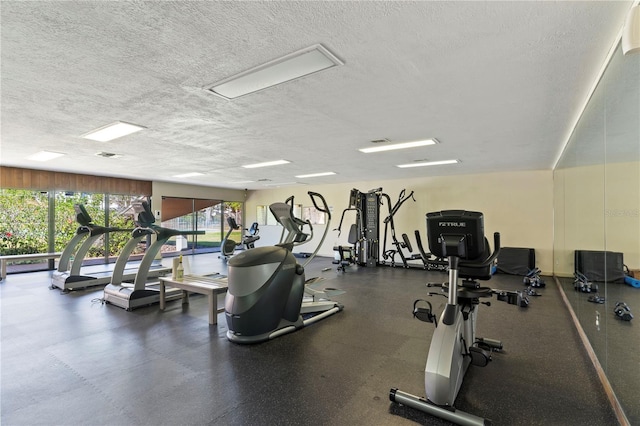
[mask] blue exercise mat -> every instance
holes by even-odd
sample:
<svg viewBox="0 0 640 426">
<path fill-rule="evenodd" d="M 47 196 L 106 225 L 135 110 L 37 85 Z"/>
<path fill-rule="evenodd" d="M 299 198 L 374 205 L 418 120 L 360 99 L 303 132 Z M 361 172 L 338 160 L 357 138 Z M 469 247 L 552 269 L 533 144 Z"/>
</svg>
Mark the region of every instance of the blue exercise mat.
<svg viewBox="0 0 640 426">
<path fill-rule="evenodd" d="M 625 276 L 625 282 L 633 287 L 638 288 L 640 288 L 640 279 L 636 279 L 629 276 Z"/>
</svg>

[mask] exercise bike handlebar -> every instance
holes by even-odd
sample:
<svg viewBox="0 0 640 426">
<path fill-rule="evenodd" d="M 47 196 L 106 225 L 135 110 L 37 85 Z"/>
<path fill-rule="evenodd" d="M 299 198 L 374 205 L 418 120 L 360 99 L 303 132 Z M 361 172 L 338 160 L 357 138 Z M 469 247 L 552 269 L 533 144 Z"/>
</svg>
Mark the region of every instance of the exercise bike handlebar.
<svg viewBox="0 0 640 426">
<path fill-rule="evenodd" d="M 496 231 L 494 234 L 494 250 L 492 254 L 485 259 L 468 261 L 465 262 L 457 256 L 448 256 L 449 270 L 448 301 L 443 313 L 442 322 L 447 325 L 451 325 L 454 323 L 456 312 L 456 307 L 458 299 L 458 288 L 457 283 L 459 267 L 482 268 L 488 266 L 496 259 L 500 251 L 500 234 Z"/>
<path fill-rule="evenodd" d="M 481 261 L 466 261 L 460 260 L 459 266 L 474 267 L 482 267 L 490 265 L 498 256 L 500 252 L 500 233 L 495 231 L 494 236 L 494 250 L 492 254 L 487 258 Z"/>
</svg>

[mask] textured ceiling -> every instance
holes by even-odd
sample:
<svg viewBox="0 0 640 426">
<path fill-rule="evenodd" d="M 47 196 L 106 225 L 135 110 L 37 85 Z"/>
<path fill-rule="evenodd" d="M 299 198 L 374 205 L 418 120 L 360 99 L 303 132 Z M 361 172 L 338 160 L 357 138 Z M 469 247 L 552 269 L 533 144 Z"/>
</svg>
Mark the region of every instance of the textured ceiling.
<svg viewBox="0 0 640 426">
<path fill-rule="evenodd" d="M 1 1 L 1 165 L 234 188 L 261 189 L 266 184 L 285 184 L 294 181 L 314 184 L 552 168 L 595 79 L 623 23 L 631 2 L 251 2 L 161 1 L 151 2 L 55 1 Z M 220 99 L 204 90 L 208 85 L 255 66 L 319 42 L 345 62 L 345 65 L 233 100 Z M 147 130 L 106 143 L 83 140 L 79 135 L 118 120 L 143 125 Z M 379 154 L 362 154 L 357 149 L 371 145 L 371 140 L 385 138 L 402 143 L 435 136 L 440 145 Z M 394 165 L 422 160 L 461 159 L 461 164 L 401 170 Z M 35 162 L 25 158 L 41 150 L 61 152 L 67 155 L 49 162 Z M 240 165 L 279 159 L 289 159 L 290 165 L 246 170 Z M 299 180 L 295 175 L 329 171 L 338 173 L 333 176 Z M 205 175 L 189 179 L 172 176 L 195 171 Z M 100 150 L 122 155 L 111 159 L 95 156 Z"/>
</svg>

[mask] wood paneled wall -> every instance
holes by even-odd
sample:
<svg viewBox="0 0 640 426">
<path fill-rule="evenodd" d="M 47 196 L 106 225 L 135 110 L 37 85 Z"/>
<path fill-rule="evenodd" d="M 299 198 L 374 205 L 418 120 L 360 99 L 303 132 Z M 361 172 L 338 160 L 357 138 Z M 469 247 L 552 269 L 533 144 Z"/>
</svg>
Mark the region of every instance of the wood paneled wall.
<svg viewBox="0 0 640 426">
<path fill-rule="evenodd" d="M 152 182 L 110 177 L 77 174 L 0 166 L 0 188 L 39 190 L 58 190 L 93 193 L 103 193 L 129 195 L 141 195 L 150 196 L 152 192 Z"/>
<path fill-rule="evenodd" d="M 213 206 L 222 202 L 222 200 L 207 200 L 186 198 L 168 197 L 162 197 L 162 203 L 161 207 L 162 211 L 162 220 L 164 221 L 179 217 L 197 211 Z"/>
</svg>

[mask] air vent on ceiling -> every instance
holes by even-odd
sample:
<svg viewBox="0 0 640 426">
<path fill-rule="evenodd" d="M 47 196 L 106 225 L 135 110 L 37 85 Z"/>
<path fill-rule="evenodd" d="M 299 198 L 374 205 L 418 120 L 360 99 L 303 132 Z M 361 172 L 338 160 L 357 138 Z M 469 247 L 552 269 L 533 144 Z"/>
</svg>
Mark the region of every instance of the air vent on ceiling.
<svg viewBox="0 0 640 426">
<path fill-rule="evenodd" d="M 99 152 L 94 155 L 106 158 L 117 158 L 121 157 L 121 155 L 113 153 L 105 152 Z"/>
<path fill-rule="evenodd" d="M 261 179 L 256 180 L 259 182 L 267 182 L 271 181 L 271 179 L 263 178 Z"/>
<path fill-rule="evenodd" d="M 370 142 L 375 144 L 379 143 L 386 143 L 390 142 L 390 139 L 386 138 L 384 138 L 382 139 L 373 140 Z"/>
</svg>

